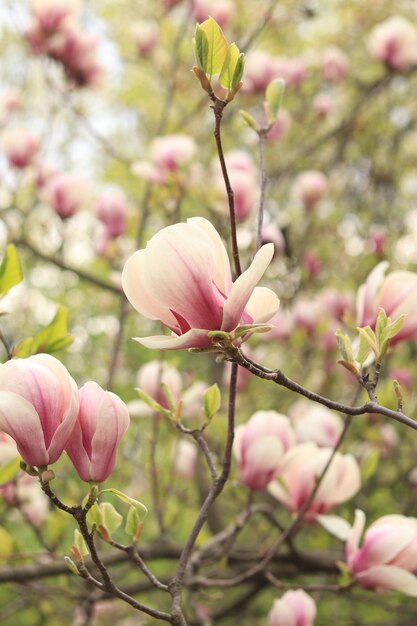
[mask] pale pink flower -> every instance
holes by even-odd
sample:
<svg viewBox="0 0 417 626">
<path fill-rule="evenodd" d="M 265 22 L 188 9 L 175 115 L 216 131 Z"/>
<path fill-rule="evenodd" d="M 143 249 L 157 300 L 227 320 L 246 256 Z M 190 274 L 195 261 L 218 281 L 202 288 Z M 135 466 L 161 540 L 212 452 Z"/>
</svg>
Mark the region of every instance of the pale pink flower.
<svg viewBox="0 0 417 626">
<path fill-rule="evenodd" d="M 33 466 L 44 466 L 54 463 L 62 453 L 75 422 L 79 403 L 78 391 L 74 381 L 64 366 L 55 358 L 46 354 L 39 354 L 25 359 L 14 359 L 0 365 L 0 429 L 11 436 L 15 440 L 19 453 L 27 464 Z"/>
<path fill-rule="evenodd" d="M 40 29 L 46 34 L 51 34 L 61 29 L 74 19 L 78 10 L 77 3 L 73 0 L 33 0 L 32 5 L 32 10 Z"/>
<path fill-rule="evenodd" d="M 324 406 L 314 403 L 306 399 L 299 399 L 289 408 L 289 413 L 296 437 L 298 443 L 311 442 L 315 443 L 318 447 L 334 447 L 339 438 L 343 428 L 343 423 L 339 415 Z"/>
<path fill-rule="evenodd" d="M 80 405 L 76 421 L 65 448 L 78 474 L 83 481 L 104 482 L 114 469 L 117 447 L 121 438 L 129 426 L 129 414 L 126 404 L 115 394 L 104 390 L 96 383 L 90 380 L 80 390 Z"/>
<path fill-rule="evenodd" d="M 72 216 L 81 209 L 85 201 L 87 193 L 87 187 L 85 179 L 77 173 L 69 172 L 55 174 L 49 179 L 43 191 L 43 199 L 61 218 L 65 219 Z"/>
<path fill-rule="evenodd" d="M 191 161 L 196 151 L 196 145 L 193 138 L 184 134 L 173 134 L 155 138 L 150 147 L 151 159 L 156 168 L 162 170 L 165 174 L 177 172 L 181 167 L 188 165 Z"/>
<path fill-rule="evenodd" d="M 282 255 L 285 249 L 285 239 L 283 233 L 274 223 L 271 223 L 263 225 L 262 230 L 262 245 L 270 242 L 274 244 L 274 259 Z"/>
<path fill-rule="evenodd" d="M 376 227 L 370 232 L 368 242 L 372 250 L 376 255 L 380 256 L 384 253 L 384 249 L 386 242 L 387 237 L 386 232 L 384 229 Z"/>
<path fill-rule="evenodd" d="M 269 141 L 279 141 L 285 137 L 288 132 L 291 125 L 292 119 L 290 113 L 285 109 L 281 108 L 278 114 L 277 119 L 271 128 L 266 135 L 266 139 Z"/>
<path fill-rule="evenodd" d="M 147 56 L 152 52 L 158 43 L 159 37 L 159 28 L 158 23 L 154 20 L 140 20 L 133 23 L 130 28 L 131 35 L 136 51 L 139 56 Z"/>
<path fill-rule="evenodd" d="M 274 77 L 283 78 L 287 86 L 291 86 L 296 88 L 300 87 L 307 77 L 308 70 L 306 62 L 302 57 L 292 58 L 292 59 L 285 57 L 279 57 L 274 59 Z"/>
<path fill-rule="evenodd" d="M 144 391 L 159 404 L 165 408 L 168 408 L 168 403 L 165 394 L 161 385 L 162 382 L 166 384 L 175 402 L 179 402 L 182 388 L 182 380 L 180 372 L 175 368 L 171 366 L 166 362 L 156 360 L 152 360 L 142 366 L 138 372 L 137 379 L 137 386 Z"/>
<path fill-rule="evenodd" d="M 317 479 L 321 474 L 334 449 L 327 447 L 319 448 L 316 444 L 309 442 L 294 446 L 286 455 L 279 477 L 279 481 L 275 480 L 268 485 L 268 490 L 277 499 L 292 513 L 297 513 L 308 499 L 316 484 Z M 344 455 L 336 453 L 330 466 L 313 499 L 304 517 L 304 521 L 313 522 L 332 508 L 348 500 L 357 493 L 361 485 L 360 470 L 357 462 L 351 454 Z"/>
<path fill-rule="evenodd" d="M 273 79 L 279 77 L 277 73 L 275 59 L 267 51 L 256 50 L 248 53 L 245 65 L 245 71 L 243 85 L 243 90 L 252 93 L 256 93 L 263 92 Z"/>
<path fill-rule="evenodd" d="M 325 117 L 335 110 L 336 106 L 336 102 L 335 98 L 332 94 L 328 93 L 318 93 L 314 98 L 312 102 L 312 108 L 315 114 L 319 117 Z"/>
<path fill-rule="evenodd" d="M 2 145 L 10 166 L 18 169 L 22 169 L 32 164 L 38 152 L 40 142 L 38 136 L 26 129 L 20 128 L 16 128 L 5 131 L 2 138 Z"/>
<path fill-rule="evenodd" d="M 256 166 L 250 154 L 242 150 L 235 150 L 224 154 L 230 182 L 234 193 L 234 204 L 236 219 L 238 222 L 242 222 L 249 218 L 259 202 L 259 191 Z M 215 179 L 215 184 L 222 198 L 222 203 L 221 210 L 228 214 L 229 208 L 227 192 L 221 170 L 217 160 L 213 167 Z"/>
<path fill-rule="evenodd" d="M 380 308 L 384 309 L 385 313 L 394 321 L 403 314 L 407 316 L 401 329 L 397 335 L 391 339 L 390 344 L 395 346 L 400 340 L 417 339 L 417 274 L 409 271 L 395 271 L 384 276 L 389 263 L 383 261 L 372 270 L 364 284 L 359 288 L 357 298 L 357 325 L 363 327 L 369 325 L 374 328 Z"/>
<path fill-rule="evenodd" d="M 272 410 L 268 411 L 256 411 L 246 424 L 237 427 L 235 436 L 234 451 L 238 464 L 241 480 L 248 487 L 252 489 L 262 489 L 278 475 L 283 464 L 284 454 L 295 444 L 295 436 L 289 420 L 286 416 Z"/>
<path fill-rule="evenodd" d="M 368 48 L 372 57 L 387 64 L 391 69 L 401 71 L 406 70 L 417 63 L 417 30 L 414 24 L 405 17 L 400 15 L 394 15 L 374 27 L 370 33 L 368 39 Z"/>
<path fill-rule="evenodd" d="M 148 348 L 170 349 L 198 347 L 210 347 L 212 343 L 207 334 L 211 330 L 233 331 L 241 324 L 263 323 L 270 319 L 279 306 L 279 300 L 271 290 L 256 286 L 270 262 L 273 254 L 273 247 L 271 243 L 260 249 L 249 268 L 233 283 L 227 252 L 217 231 L 206 219 L 197 217 L 165 228 L 151 238 L 145 249 L 137 251 L 126 262 L 122 276 L 123 289 L 134 308 L 150 319 L 159 320 L 172 331 L 171 336 L 158 336 L 135 339 Z"/>
<path fill-rule="evenodd" d="M 186 419 L 193 419 L 197 418 L 201 415 L 204 404 L 204 395 L 208 388 L 208 384 L 202 381 L 195 381 L 181 396 L 181 418 Z"/>
<path fill-rule="evenodd" d="M 349 69 L 349 59 L 345 53 L 339 48 L 335 46 L 330 46 L 322 52 L 320 62 L 321 70 L 323 75 L 326 80 L 334 83 L 338 83 L 346 76 Z"/>
<path fill-rule="evenodd" d="M 206 20 L 210 16 L 218 23 L 221 28 L 225 28 L 228 24 L 235 14 L 235 4 L 230 0 L 191 0 L 191 10 L 193 18 L 200 23 Z"/>
<path fill-rule="evenodd" d="M 19 455 L 14 439 L 5 433 L 0 432 L 0 467 L 7 464 L 11 460 Z"/>
<path fill-rule="evenodd" d="M 409 596 L 417 597 L 417 579 L 411 572 L 417 570 L 417 519 L 400 515 L 387 515 L 380 518 L 369 527 L 363 538 L 362 547 L 359 547 L 359 542 L 365 526 L 365 515 L 363 511 L 357 510 L 355 516 L 355 522 L 349 534 L 346 545 L 346 559 L 348 567 L 358 583 L 362 586 L 374 588 L 378 590 L 387 589 L 397 590 Z"/>
<path fill-rule="evenodd" d="M 297 177 L 294 183 L 292 191 L 294 198 L 300 202 L 308 210 L 313 210 L 322 199 L 327 191 L 327 179 L 325 175 L 318 171 L 314 170 L 311 170 L 300 173 Z"/>
<path fill-rule="evenodd" d="M 48 45 L 48 53 L 51 58 L 62 63 L 68 78 L 78 86 L 94 86 L 99 83 L 103 73 L 103 68 L 98 60 L 97 55 L 98 40 L 96 36 L 82 31 L 77 26 L 64 30 L 52 38 Z"/>
<path fill-rule="evenodd" d="M 274 601 L 272 608 L 268 616 L 269 626 L 314 626 L 314 622 L 316 617 L 316 606 L 314 600 L 302 589 L 287 591 L 281 598 Z"/>
<path fill-rule="evenodd" d="M 118 237 L 125 232 L 128 212 L 128 203 L 126 197 L 121 191 L 113 189 L 105 191 L 98 198 L 95 209 L 97 217 L 105 227 L 108 234 L 111 239 Z"/>
<path fill-rule="evenodd" d="M 187 439 L 181 438 L 176 444 L 174 451 L 174 455 L 173 464 L 174 470 L 181 478 L 190 479 L 194 477 L 195 473 L 198 455 L 198 449 L 196 445 Z"/>
<path fill-rule="evenodd" d="M 321 268 L 321 263 L 318 257 L 313 253 L 309 251 L 305 251 L 302 258 L 302 263 L 303 267 L 306 271 L 309 279 L 314 279 L 319 275 Z"/>
</svg>

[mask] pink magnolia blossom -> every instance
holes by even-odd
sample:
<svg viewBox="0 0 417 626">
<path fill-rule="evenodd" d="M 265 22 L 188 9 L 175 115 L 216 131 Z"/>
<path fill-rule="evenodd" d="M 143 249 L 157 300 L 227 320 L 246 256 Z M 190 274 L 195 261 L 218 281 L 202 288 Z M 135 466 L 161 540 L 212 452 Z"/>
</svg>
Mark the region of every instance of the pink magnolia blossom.
<svg viewBox="0 0 417 626">
<path fill-rule="evenodd" d="M 2 141 L 2 146 L 6 154 L 10 166 L 18 169 L 22 169 L 32 164 L 37 154 L 39 147 L 39 138 L 29 130 L 21 128 L 9 129 L 3 134 Z"/>
<path fill-rule="evenodd" d="M 268 489 L 272 495 L 280 501 L 290 512 L 297 513 L 309 497 L 333 450 L 327 447 L 319 448 L 315 443 L 308 442 L 293 447 L 286 455 L 279 479 L 270 483 Z M 309 507 L 304 517 L 305 521 L 314 522 L 332 508 L 348 500 L 357 493 L 361 485 L 360 470 L 357 462 L 352 455 L 336 453 L 334 458 Z"/>
<path fill-rule="evenodd" d="M 315 114 L 320 118 L 324 118 L 335 110 L 337 103 L 335 98 L 333 94 L 322 92 L 324 93 L 318 93 L 314 98 L 312 102 L 312 108 Z"/>
<path fill-rule="evenodd" d="M 181 478 L 190 479 L 194 477 L 195 473 L 198 454 L 198 449 L 196 445 L 187 439 L 182 438 L 177 443 L 174 450 L 173 469 Z"/>
<path fill-rule="evenodd" d="M 417 29 L 413 23 L 403 16 L 399 15 L 394 15 L 374 27 L 370 33 L 368 39 L 368 48 L 372 57 L 385 63 L 393 70 L 403 71 L 409 68 L 417 62 Z"/>
<path fill-rule="evenodd" d="M 134 45 L 139 56 L 147 56 L 152 52 L 158 43 L 159 37 L 159 30 L 158 23 L 154 20 L 140 20 L 133 23 L 130 29 L 131 34 Z"/>
<path fill-rule="evenodd" d="M 264 92 L 266 88 L 273 79 L 279 77 L 276 71 L 275 59 L 267 51 L 256 50 L 248 53 L 245 65 L 245 72 L 242 90 L 252 93 Z"/>
<path fill-rule="evenodd" d="M 340 82 L 346 75 L 349 69 L 349 60 L 346 54 L 339 48 L 335 46 L 330 46 L 323 51 L 320 61 L 321 70 L 323 75 L 326 80 L 335 83 Z"/>
<path fill-rule="evenodd" d="M 302 57 L 292 58 L 292 59 L 285 57 L 278 57 L 274 59 L 274 77 L 283 78 L 287 86 L 291 86 L 297 88 L 301 86 L 307 77 L 308 70 L 306 61 Z"/>
<path fill-rule="evenodd" d="M 290 113 L 285 109 L 281 108 L 276 121 L 266 135 L 266 139 L 269 141 L 279 141 L 285 137 L 288 132 L 291 125 L 292 119 Z"/>
<path fill-rule="evenodd" d="M 64 30 L 55 36 L 50 42 L 48 46 L 48 53 L 50 57 L 62 64 L 69 79 L 76 85 L 81 87 L 86 86 L 94 86 L 99 83 L 103 73 L 103 68 L 98 60 L 97 55 L 98 40 L 96 36 L 82 31 L 77 26 Z"/>
<path fill-rule="evenodd" d="M 270 411 L 257 411 L 246 424 L 237 427 L 235 440 L 234 451 L 238 463 L 241 480 L 248 487 L 252 489 L 262 489 L 278 475 L 282 466 L 284 455 L 295 444 L 295 436 L 288 418 L 272 410 Z"/>
<path fill-rule="evenodd" d="M 380 518 L 369 527 L 363 538 L 362 547 L 359 547 L 359 542 L 365 526 L 365 515 L 363 511 L 357 510 L 355 516 L 355 521 L 347 540 L 346 547 L 346 558 L 348 567 L 358 583 L 362 586 L 374 588 L 378 590 L 387 589 L 397 590 L 407 595 L 417 597 L 417 579 L 411 572 L 417 570 L 417 519 L 400 515 L 387 515 Z"/>
<path fill-rule="evenodd" d="M 389 343 L 394 346 L 400 340 L 417 339 L 417 274 L 409 271 L 395 271 L 384 276 L 389 263 L 383 261 L 372 270 L 365 283 L 359 288 L 357 298 L 357 322 L 360 327 L 369 325 L 374 328 L 380 308 L 384 309 L 385 313 L 394 321 L 403 314 L 407 316 L 399 333 Z"/>
<path fill-rule="evenodd" d="M 126 405 L 118 396 L 111 392 L 105 391 L 95 382 L 89 381 L 80 390 L 80 403 L 78 415 L 74 426 L 65 448 L 81 479 L 87 482 L 103 482 L 111 473 L 114 467 L 117 447 L 121 438 L 129 426 L 129 413 Z"/>
<path fill-rule="evenodd" d="M 175 173 L 181 167 L 190 163 L 196 151 L 196 145 L 193 138 L 184 134 L 173 134 L 155 138 L 151 145 L 151 158 L 156 168 L 160 169 L 165 173 Z"/>
<path fill-rule="evenodd" d="M 144 391 L 164 408 L 168 408 L 168 402 L 161 384 L 162 382 L 166 384 L 170 391 L 175 402 L 179 402 L 182 388 L 182 380 L 180 372 L 175 368 L 164 362 L 157 360 L 152 360 L 142 366 L 138 372 L 137 379 L 137 386 Z"/>
<path fill-rule="evenodd" d="M 62 453 L 75 422 L 79 403 L 78 391 L 75 383 L 64 366 L 55 358 L 46 354 L 39 354 L 25 359 L 14 359 L 0 365 L 0 429 L 11 436 L 15 440 L 19 453 L 27 464 L 33 466 L 44 466 L 54 463 Z"/>
<path fill-rule="evenodd" d="M 221 28 L 225 28 L 234 16 L 235 12 L 235 6 L 232 0 L 191 0 L 191 10 L 193 18 L 200 23 L 207 19 L 210 16 L 218 23 Z"/>
<path fill-rule="evenodd" d="M 32 18 L 25 32 L 26 39 L 31 48 L 33 53 L 38 54 L 47 53 L 49 44 L 54 35 L 68 28 L 74 21 L 76 13 L 76 4 L 70 0 L 35 0 L 32 4 Z"/>
<path fill-rule="evenodd" d="M 274 258 L 278 257 L 282 255 L 285 249 L 285 239 L 283 233 L 274 223 L 271 223 L 263 225 L 261 234 L 262 238 L 262 245 L 270 242 L 274 244 Z"/>
<path fill-rule="evenodd" d="M 300 173 L 294 183 L 292 191 L 294 198 L 300 202 L 308 210 L 313 210 L 322 199 L 327 191 L 327 179 L 325 175 L 318 171 L 314 170 L 310 170 Z"/>
<path fill-rule="evenodd" d="M 40 489 L 38 479 L 25 473 L 20 473 L 16 480 L 4 486 L 0 487 L 0 491 L 5 501 L 9 506 L 18 508 L 19 512 L 23 513 L 24 519 L 34 526 L 39 527 L 44 523 L 50 514 L 49 499 Z"/>
<path fill-rule="evenodd" d="M 213 344 L 207 334 L 211 330 L 233 331 L 241 324 L 263 323 L 270 319 L 279 306 L 279 300 L 271 290 L 256 286 L 270 262 L 273 254 L 273 247 L 271 243 L 260 249 L 249 268 L 233 283 L 227 252 L 218 233 L 207 219 L 197 217 L 165 228 L 149 240 L 145 249 L 137 251 L 126 262 L 122 275 L 122 285 L 127 297 L 136 310 L 151 319 L 162 321 L 172 332 L 171 336 L 158 336 L 135 339 L 148 348 L 170 349 L 198 347 L 209 347 Z"/>
<path fill-rule="evenodd" d="M 256 166 L 250 154 L 242 150 L 235 150 L 224 154 L 230 182 L 234 193 L 234 204 L 236 219 L 238 222 L 242 222 L 249 218 L 256 207 L 259 199 L 259 190 L 257 172 Z M 221 196 L 222 200 L 221 210 L 225 213 L 229 212 L 228 198 L 220 166 L 216 160 L 213 168 L 214 172 L 216 186 Z"/>
<path fill-rule="evenodd" d="M 343 429 L 343 423 L 341 419 L 337 414 L 325 407 L 303 398 L 296 401 L 289 409 L 289 413 L 296 437 L 298 443 L 311 442 L 315 443 L 318 447 L 334 447 Z"/>
<path fill-rule="evenodd" d="M 111 239 L 118 237 L 125 232 L 128 210 L 128 203 L 126 197 L 121 191 L 115 190 L 109 190 L 103 192 L 98 199 L 95 209 L 98 219 L 102 222 L 106 229 L 107 233 Z"/>
<path fill-rule="evenodd" d="M 271 610 L 268 616 L 268 621 L 270 626 L 314 626 L 314 622 L 316 617 L 316 606 L 314 601 L 302 588 L 294 591 L 288 591 L 279 599 L 275 600 Z"/>
<path fill-rule="evenodd" d="M 85 179 L 77 173 L 69 172 L 55 174 L 48 180 L 43 192 L 43 199 L 61 218 L 65 219 L 73 216 L 76 212 L 80 210 L 86 198 L 87 192 L 87 187 Z"/>
</svg>

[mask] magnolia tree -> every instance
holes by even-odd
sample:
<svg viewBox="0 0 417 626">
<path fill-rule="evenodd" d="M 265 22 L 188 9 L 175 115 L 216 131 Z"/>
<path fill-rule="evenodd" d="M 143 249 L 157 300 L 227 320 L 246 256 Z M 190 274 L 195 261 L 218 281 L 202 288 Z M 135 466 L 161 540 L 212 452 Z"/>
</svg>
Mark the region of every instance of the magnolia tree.
<svg viewBox="0 0 417 626">
<path fill-rule="evenodd" d="M 4 626 L 37 624 L 86 626 L 167 623 L 176 626 L 244 625 L 305 626 L 332 624 L 415 624 L 417 588 L 416 403 L 413 393 L 417 331 L 417 232 L 416 122 L 417 8 L 414 2 L 334 3 L 217 0 L 99 1 L 54 0 L 6 1 L 1 5 L 0 188 L 0 342 L 0 619 Z"/>
</svg>

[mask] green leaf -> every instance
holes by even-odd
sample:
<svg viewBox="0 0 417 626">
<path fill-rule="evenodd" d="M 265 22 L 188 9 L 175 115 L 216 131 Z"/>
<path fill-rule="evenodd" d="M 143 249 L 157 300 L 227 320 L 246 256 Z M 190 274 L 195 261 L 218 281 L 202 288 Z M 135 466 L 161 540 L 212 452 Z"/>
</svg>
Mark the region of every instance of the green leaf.
<svg viewBox="0 0 417 626">
<path fill-rule="evenodd" d="M 89 550 L 85 541 L 81 533 L 78 529 L 74 529 L 74 544 L 77 548 L 81 556 L 86 556 L 90 554 Z"/>
<path fill-rule="evenodd" d="M 356 357 L 356 359 L 362 366 L 368 357 L 371 351 L 371 349 L 367 340 L 361 333 L 359 336 L 359 346 L 358 353 Z"/>
<path fill-rule="evenodd" d="M 394 337 L 398 334 L 402 327 L 407 316 L 403 313 L 398 319 L 393 322 L 388 324 L 382 333 L 381 338 L 381 342 L 384 342 Z"/>
<path fill-rule="evenodd" d="M 282 104 L 283 97 L 285 89 L 285 82 L 282 78 L 277 78 L 270 82 L 266 89 L 265 94 L 268 111 L 270 115 L 271 119 L 270 121 L 275 121 L 277 117 Z"/>
<path fill-rule="evenodd" d="M 21 460 L 19 456 L 15 457 L 3 465 L 0 469 L 0 487 L 6 484 L 12 480 L 17 474 L 20 470 L 20 462 Z"/>
<path fill-rule="evenodd" d="M 123 517 L 115 508 L 111 503 L 105 502 L 99 505 L 101 516 L 101 525 L 107 530 L 110 535 L 114 532 L 119 528 L 123 521 Z"/>
<path fill-rule="evenodd" d="M 335 331 L 335 335 L 337 342 L 339 351 L 345 361 L 349 361 L 346 349 L 345 339 L 346 335 L 339 329 Z"/>
<path fill-rule="evenodd" d="M 137 533 L 138 526 L 141 522 L 141 520 L 137 510 L 135 507 L 130 507 L 129 511 L 127 515 L 125 526 L 125 531 L 129 536 L 133 536 Z"/>
<path fill-rule="evenodd" d="M 142 503 L 134 499 L 120 491 L 114 488 L 107 488 L 100 491 L 100 495 L 107 492 L 112 493 L 118 497 L 122 501 L 137 509 L 137 510 L 142 512 L 144 517 L 147 515 L 148 511 L 147 507 Z"/>
<path fill-rule="evenodd" d="M 255 120 L 250 114 L 243 110 L 239 111 L 243 119 L 249 127 L 258 132 L 258 128 L 257 124 Z"/>
<path fill-rule="evenodd" d="M 378 359 L 380 352 L 377 340 L 375 334 L 369 326 L 368 326 L 364 328 L 359 328 L 357 329 L 361 338 L 362 336 Z"/>
<path fill-rule="evenodd" d="M 0 527 L 0 557 L 6 557 L 10 556 L 13 552 L 13 545 L 14 541 L 12 536 L 2 527 Z"/>
<path fill-rule="evenodd" d="M 9 244 L 6 249 L 3 259 L 0 266 L 0 295 L 3 296 L 7 294 L 10 290 L 13 287 L 21 282 L 23 278 L 20 262 L 15 246 L 11 244 Z"/>
<path fill-rule="evenodd" d="M 67 310 L 64 306 L 59 306 L 56 314 L 50 324 L 41 330 L 32 338 L 28 338 L 19 343 L 14 352 L 14 356 L 22 358 L 39 353 L 52 353 L 67 347 L 73 342 L 73 337 L 68 334 L 67 323 Z"/>
<path fill-rule="evenodd" d="M 161 413 L 168 417 L 172 416 L 171 415 L 170 411 L 169 411 L 157 402 L 148 394 L 140 388 L 135 388 L 138 394 L 139 398 L 145 402 L 153 411 Z"/>
<path fill-rule="evenodd" d="M 76 575 L 80 576 L 80 573 L 76 565 L 73 560 L 69 557 L 68 556 L 64 556 L 64 561 L 66 564 L 69 570 Z"/>
<path fill-rule="evenodd" d="M 228 49 L 227 42 L 220 27 L 213 18 L 210 17 L 201 24 L 197 26 L 196 33 L 196 47 L 199 52 L 199 46 L 201 46 L 201 53 L 200 58 L 202 62 L 201 67 L 211 79 L 213 75 L 218 74 L 222 69 Z M 203 35 L 199 40 L 201 32 L 207 37 L 207 54 L 205 59 L 204 39 Z"/>
<path fill-rule="evenodd" d="M 164 381 L 161 381 L 161 386 L 163 390 L 165 396 L 170 410 L 173 413 L 175 413 L 177 408 L 176 405 L 174 398 L 171 391 L 168 386 Z"/>
<path fill-rule="evenodd" d="M 101 512 L 98 504 L 96 503 L 88 510 L 87 515 L 87 520 L 88 520 L 90 524 L 98 526 L 101 524 Z M 88 499 L 88 495 L 85 499 L 85 503 Z M 85 504 L 83 501 L 83 506 L 85 506 Z"/>
<path fill-rule="evenodd" d="M 375 473 L 377 471 L 380 457 L 378 449 L 373 449 L 365 458 L 361 465 L 361 473 L 362 481 L 365 482 L 371 478 Z"/>
<path fill-rule="evenodd" d="M 207 63 L 208 55 L 208 39 L 206 34 L 197 23 L 193 44 L 196 61 L 199 68 L 205 72 L 206 72 Z"/>
<path fill-rule="evenodd" d="M 228 48 L 218 81 L 221 85 L 230 92 L 240 81 L 243 74 L 244 64 L 244 56 L 234 42 Z"/>
<path fill-rule="evenodd" d="M 388 318 L 384 310 L 385 309 L 380 308 L 379 311 L 376 324 L 376 329 L 375 331 L 378 342 L 380 342 L 380 339 L 383 331 L 384 331 L 388 324 Z"/>
<path fill-rule="evenodd" d="M 221 396 L 219 388 L 216 383 L 207 389 L 204 395 L 204 410 L 206 417 L 210 419 L 219 410 L 221 403 Z"/>
</svg>

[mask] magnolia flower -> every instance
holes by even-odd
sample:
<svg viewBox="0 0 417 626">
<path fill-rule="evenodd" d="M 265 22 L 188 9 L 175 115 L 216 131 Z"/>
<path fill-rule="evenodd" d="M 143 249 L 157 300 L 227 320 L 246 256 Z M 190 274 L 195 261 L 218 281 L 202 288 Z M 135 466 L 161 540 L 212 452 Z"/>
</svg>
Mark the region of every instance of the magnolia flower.
<svg viewBox="0 0 417 626">
<path fill-rule="evenodd" d="M 380 308 L 384 309 L 385 313 L 394 321 L 404 314 L 406 315 L 404 323 L 398 334 L 390 340 L 390 344 L 394 345 L 402 340 L 417 339 L 417 274 L 409 271 L 396 271 L 384 276 L 389 263 L 385 261 L 378 264 L 369 275 L 365 283 L 359 288 L 357 298 L 357 318 L 358 326 L 363 327 L 368 325 L 374 328 Z"/>
<path fill-rule="evenodd" d="M 0 429 L 11 436 L 15 440 L 19 453 L 27 464 L 33 466 L 44 466 L 54 463 L 62 453 L 75 422 L 79 404 L 78 390 L 75 383 L 64 366 L 55 358 L 46 354 L 39 354 L 25 359 L 14 359 L 0 365 Z"/>
<path fill-rule="evenodd" d="M 212 343 L 207 331 L 218 330 L 231 332 L 241 324 L 263 323 L 270 319 L 279 306 L 279 300 L 271 290 L 256 286 L 266 269 L 273 255 L 273 244 L 268 244 L 260 249 L 249 268 L 233 283 L 227 253 L 219 235 L 210 222 L 203 218 L 190 218 L 187 222 L 166 227 L 149 240 L 145 249 L 137 251 L 126 262 L 122 275 L 122 285 L 127 297 L 136 310 L 149 318 L 163 322 L 172 332 L 171 336 L 157 336 L 135 339 L 148 348 L 170 349 L 195 347 L 199 348 L 210 347 Z"/>
<path fill-rule="evenodd" d="M 39 147 L 39 138 L 30 131 L 22 128 L 17 128 L 15 129 L 11 129 L 5 132 L 2 139 L 2 145 L 9 163 L 11 167 L 22 169 L 32 164 L 37 154 Z"/>
<path fill-rule="evenodd" d="M 196 468 L 198 453 L 198 449 L 196 445 L 187 439 L 182 438 L 177 442 L 173 452 L 173 469 L 181 478 L 190 479 L 194 477 Z"/>
<path fill-rule="evenodd" d="M 297 513 L 303 506 L 313 490 L 319 477 L 333 452 L 332 448 L 319 448 L 313 443 L 308 442 L 293 447 L 287 454 L 280 474 L 279 481 L 273 481 L 267 486 L 270 493 L 281 502 L 290 512 Z M 318 520 L 332 508 L 348 500 L 357 493 L 361 485 L 360 470 L 357 462 L 351 454 L 344 455 L 336 453 L 331 464 L 324 477 L 304 517 L 306 521 L 312 522 Z"/>
<path fill-rule="evenodd" d="M 349 68 L 349 60 L 346 54 L 339 48 L 335 46 L 330 46 L 323 51 L 320 61 L 321 70 L 325 79 L 331 82 L 338 83 L 346 76 Z"/>
<path fill-rule="evenodd" d="M 43 191 L 43 198 L 61 218 L 65 219 L 73 216 L 82 206 L 86 198 L 87 192 L 86 182 L 78 173 L 68 172 L 55 174 L 49 179 Z"/>
<path fill-rule="evenodd" d="M 175 368 L 164 362 L 157 360 L 151 360 L 139 369 L 136 381 L 138 387 L 146 393 L 164 408 L 168 408 L 168 402 L 164 391 L 161 385 L 162 383 L 166 384 L 175 402 L 179 402 L 182 389 L 182 380 L 180 372 Z M 153 411 L 143 402 L 142 415 L 152 415 Z"/>
<path fill-rule="evenodd" d="M 126 228 L 126 223 L 128 211 L 128 204 L 126 198 L 122 192 L 117 190 L 109 190 L 102 193 L 98 199 L 95 209 L 98 219 L 104 224 L 107 233 L 110 238 L 115 238 L 123 234 Z"/>
<path fill-rule="evenodd" d="M 275 600 L 271 610 L 268 616 L 269 626 L 313 626 L 316 616 L 316 606 L 314 601 L 302 588 L 295 591 L 288 591 L 279 599 Z"/>
<path fill-rule="evenodd" d="M 225 28 L 235 14 L 235 6 L 232 0 L 192 0 L 191 5 L 191 10 L 193 18 L 200 23 L 207 19 L 210 16 L 218 23 L 221 28 Z"/>
<path fill-rule="evenodd" d="M 140 20 L 133 23 L 130 28 L 131 35 L 138 55 L 143 56 L 150 54 L 157 44 L 159 39 L 159 30 L 158 23 L 154 20 Z"/>
<path fill-rule="evenodd" d="M 297 442 L 301 443 L 310 441 L 316 444 L 320 447 L 333 447 L 336 443 L 343 429 L 343 423 L 340 417 L 332 411 L 323 406 L 303 398 L 296 401 L 289 410 L 289 414 L 295 431 Z"/>
<path fill-rule="evenodd" d="M 89 381 L 80 390 L 80 403 L 78 415 L 74 426 L 65 448 L 80 477 L 83 481 L 103 482 L 111 473 L 115 464 L 116 450 L 120 440 L 127 429 L 129 424 L 129 413 L 126 405 L 118 396 L 111 392 L 104 391 L 97 383 Z"/>
<path fill-rule="evenodd" d="M 248 53 L 245 65 L 245 79 L 243 85 L 243 90 L 252 93 L 256 93 L 263 92 L 272 80 L 278 76 L 275 65 L 275 59 L 267 51 L 256 50 Z"/>
<path fill-rule="evenodd" d="M 306 209 L 311 210 L 321 201 L 327 189 L 327 178 L 321 172 L 314 170 L 309 170 L 299 174 L 293 186 L 292 192 L 295 199 L 302 203 Z"/>
<path fill-rule="evenodd" d="M 251 489 L 262 489 L 278 475 L 284 455 L 295 442 L 295 436 L 288 418 L 272 410 L 270 411 L 257 411 L 245 425 L 240 425 L 236 429 L 234 452 L 237 459 L 242 482 Z"/>
<path fill-rule="evenodd" d="M 275 122 L 267 133 L 266 138 L 269 141 L 278 141 L 282 139 L 287 133 L 291 125 L 292 121 L 291 116 L 286 109 L 281 108 L 278 114 L 278 116 Z"/>
<path fill-rule="evenodd" d="M 359 547 L 359 541 L 365 527 L 365 514 L 358 509 L 355 514 L 355 522 L 349 534 L 346 545 L 346 553 L 347 565 L 357 581 L 361 586 L 379 589 L 391 589 L 400 591 L 410 596 L 417 597 L 417 579 L 411 572 L 417 570 L 417 519 L 400 515 L 387 515 L 380 518 L 369 527 L 364 536 L 362 547 Z"/>
<path fill-rule="evenodd" d="M 396 15 L 390 17 L 373 28 L 368 39 L 368 48 L 372 57 L 386 63 L 391 69 L 401 71 L 406 70 L 417 62 L 417 30 L 414 24 L 402 15 Z"/>
</svg>

